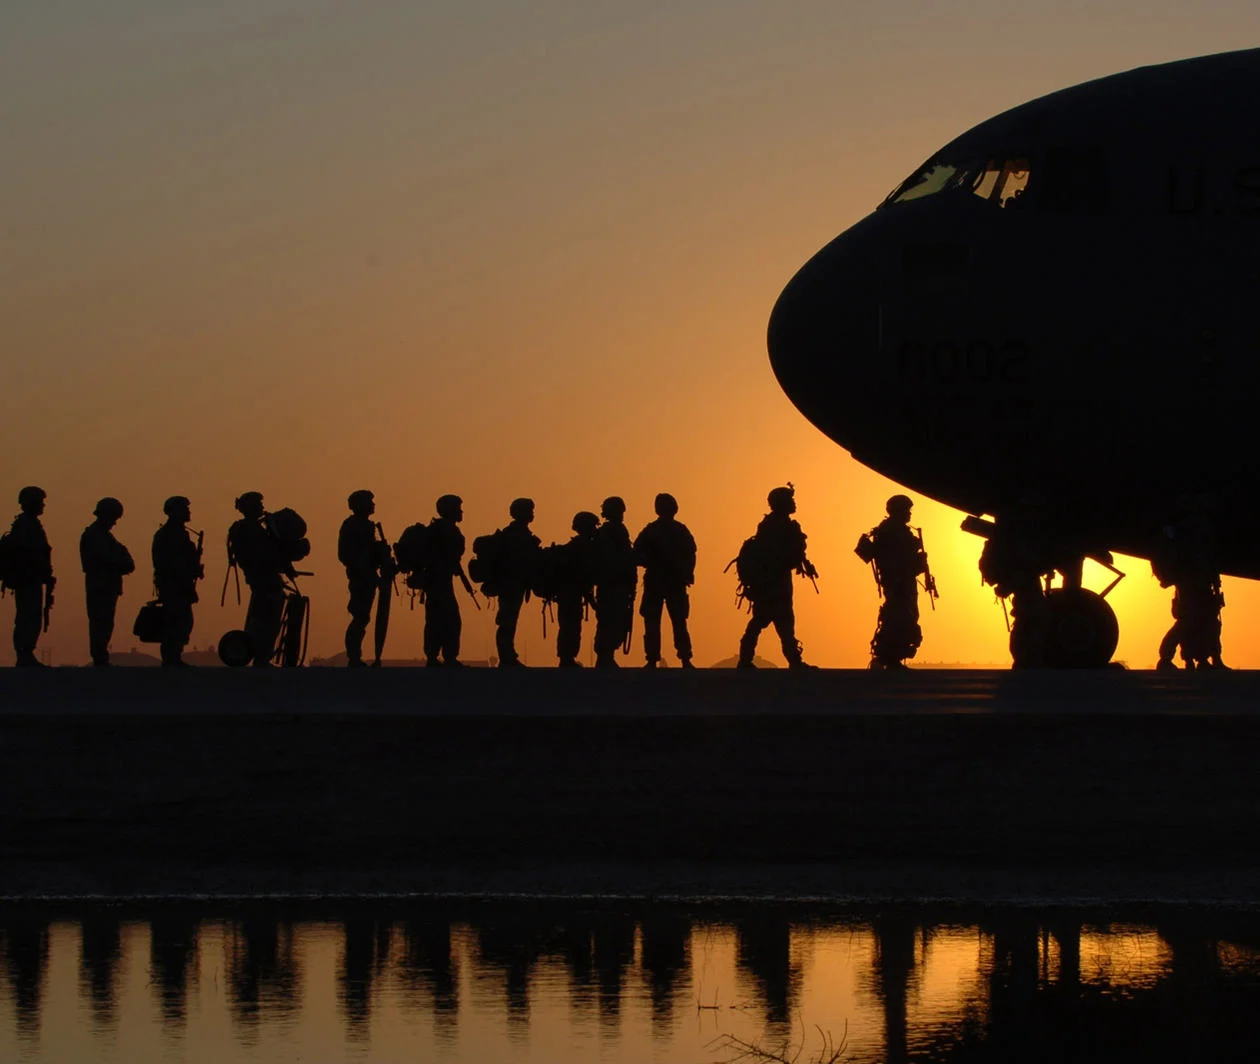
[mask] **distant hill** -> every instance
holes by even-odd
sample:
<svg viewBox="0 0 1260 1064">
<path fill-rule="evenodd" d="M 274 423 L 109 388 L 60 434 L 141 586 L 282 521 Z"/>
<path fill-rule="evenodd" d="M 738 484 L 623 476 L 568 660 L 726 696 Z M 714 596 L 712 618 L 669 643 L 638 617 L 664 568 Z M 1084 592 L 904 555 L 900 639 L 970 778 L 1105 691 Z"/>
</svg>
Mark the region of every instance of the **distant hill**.
<svg viewBox="0 0 1260 1064">
<path fill-rule="evenodd" d="M 312 658 L 308 664 L 312 667 L 346 668 L 348 660 L 347 655 L 343 651 L 326 658 Z M 427 666 L 424 660 L 417 658 L 407 659 L 382 659 L 382 667 L 395 668 L 423 668 Z M 462 664 L 468 667 L 493 667 L 497 664 L 497 660 L 487 661 L 483 659 L 461 659 Z"/>
<path fill-rule="evenodd" d="M 710 668 L 733 668 L 737 666 L 738 662 L 738 654 L 715 662 Z M 755 667 L 761 669 L 776 669 L 781 668 L 776 663 L 755 655 L 753 661 Z"/>
</svg>

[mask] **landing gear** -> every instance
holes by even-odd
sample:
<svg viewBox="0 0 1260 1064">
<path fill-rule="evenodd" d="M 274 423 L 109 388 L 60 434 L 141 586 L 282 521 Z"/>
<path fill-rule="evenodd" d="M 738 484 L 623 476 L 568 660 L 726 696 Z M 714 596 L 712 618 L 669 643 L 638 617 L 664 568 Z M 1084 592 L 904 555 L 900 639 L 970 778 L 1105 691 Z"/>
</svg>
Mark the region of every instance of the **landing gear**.
<svg viewBox="0 0 1260 1064">
<path fill-rule="evenodd" d="M 1079 587 L 1050 589 L 1046 597 L 1048 620 L 1044 653 L 1045 666 L 1053 668 L 1101 668 L 1109 663 L 1118 646 L 1119 626 L 1115 612 L 1102 595 Z"/>
</svg>

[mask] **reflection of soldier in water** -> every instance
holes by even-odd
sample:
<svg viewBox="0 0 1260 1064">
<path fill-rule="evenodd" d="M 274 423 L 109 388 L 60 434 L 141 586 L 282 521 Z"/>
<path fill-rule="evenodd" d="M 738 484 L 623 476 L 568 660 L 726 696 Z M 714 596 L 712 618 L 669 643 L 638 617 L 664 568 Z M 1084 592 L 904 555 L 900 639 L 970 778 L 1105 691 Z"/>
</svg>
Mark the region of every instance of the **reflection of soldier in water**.
<svg viewBox="0 0 1260 1064">
<path fill-rule="evenodd" d="M 751 668 L 760 632 L 773 624 L 780 639 L 782 652 L 790 668 L 808 668 L 802 657 L 801 644 L 796 640 L 792 578 L 794 573 L 814 579 L 818 574 L 806 556 L 806 537 L 797 521 L 790 516 L 797 510 L 791 485 L 773 489 L 768 496 L 770 511 L 760 522 L 755 535 L 741 551 L 740 570 L 745 596 L 752 601 L 752 614 L 740 643 L 738 667 Z"/>
<path fill-rule="evenodd" d="M 371 491 L 359 490 L 350 494 L 347 501 L 351 514 L 342 522 L 338 539 L 338 559 L 345 568 L 349 587 L 348 611 L 351 619 L 345 632 L 345 647 L 348 667 L 363 667 L 362 646 L 380 581 L 380 567 L 387 560 L 388 546 L 376 535 L 376 526 L 370 518 L 375 511 L 374 497 Z"/>
<path fill-rule="evenodd" d="M 922 632 L 919 625 L 918 577 L 927 572 L 927 561 L 921 538 L 909 527 L 913 500 L 900 493 L 890 498 L 886 505 L 887 517 L 859 542 L 857 554 L 875 566 L 876 577 L 883 599 L 879 611 L 876 631 L 871 643 L 871 669 L 904 669 L 905 659 L 914 657 L 922 640 Z"/>
<path fill-rule="evenodd" d="M 35 651 L 41 631 L 46 595 L 50 596 L 55 585 L 51 560 L 51 548 L 40 519 L 45 507 L 46 494 L 40 487 L 28 486 L 19 491 L 18 500 L 21 512 L 14 520 L 4 543 L 3 570 L 0 574 L 4 586 L 14 594 L 15 616 L 13 638 L 17 667 L 42 667 L 43 663 L 36 658 Z"/>
<path fill-rule="evenodd" d="M 560 667 L 581 667 L 577 658 L 580 651 L 583 616 L 586 605 L 593 600 L 594 568 L 593 558 L 595 534 L 599 524 L 599 516 L 587 511 L 576 513 L 571 526 L 575 534 L 561 549 L 561 559 L 556 575 L 557 639 L 557 655 Z"/>
<path fill-rule="evenodd" d="M 190 500 L 182 496 L 172 496 L 165 501 L 163 509 L 167 519 L 153 537 L 151 553 L 154 570 L 154 584 L 163 613 L 163 632 L 161 644 L 161 659 L 164 667 L 183 667 L 182 653 L 190 638 L 193 626 L 193 606 L 198 600 L 196 584 L 204 575 L 200 544 L 195 544 L 186 526 L 191 520 Z"/>
<path fill-rule="evenodd" d="M 630 637 L 637 584 L 637 566 L 629 532 L 624 523 L 626 507 L 621 497 L 609 497 L 602 505 L 601 513 L 603 520 L 594 534 L 595 594 L 596 629 L 594 643 L 597 668 L 616 668 L 615 652 L 624 647 Z"/>
<path fill-rule="evenodd" d="M 500 668 L 523 667 L 515 647 L 515 636 L 521 608 L 530 595 L 530 584 L 537 566 L 540 541 L 529 528 L 536 514 L 533 499 L 517 498 L 509 507 L 511 522 L 497 534 L 499 541 L 496 560 L 496 584 L 498 592 L 498 609 L 496 615 L 496 645 Z"/>
<path fill-rule="evenodd" d="M 1173 658 L 1178 648 L 1187 669 L 1224 668 L 1221 649 L 1221 610 L 1225 603 L 1215 556 L 1216 552 L 1211 520 L 1205 512 L 1195 512 L 1176 524 L 1165 527 L 1152 552 L 1152 570 L 1163 587 L 1174 586 L 1172 609 L 1174 623 L 1160 643 L 1157 670 L 1176 669 Z"/>
<path fill-rule="evenodd" d="M 633 543 L 633 548 L 639 565 L 644 567 L 643 590 L 640 613 L 644 623 L 644 648 L 647 668 L 656 668 L 661 656 L 662 609 L 667 610 L 670 618 L 675 650 L 683 668 L 692 668 L 692 648 L 687 625 L 689 610 L 688 588 L 694 581 L 697 550 L 695 540 L 687 527 L 675 519 L 679 504 L 671 494 L 661 492 L 655 499 L 656 520 L 645 526 Z"/>
<path fill-rule="evenodd" d="M 424 585 L 426 605 L 424 631 L 424 651 L 428 667 L 446 666 L 457 667 L 462 664 L 458 659 L 461 639 L 462 621 L 453 581 L 458 576 L 466 587 L 470 588 L 462 560 L 465 550 L 465 538 L 458 526 L 463 519 L 462 498 L 449 493 L 436 500 L 437 516 L 431 520 L 427 531 L 430 538 Z"/>
<path fill-rule="evenodd" d="M 90 654 L 93 666 L 104 667 L 109 665 L 109 645 L 114 628 L 117 603 L 123 591 L 123 577 L 135 571 L 135 564 L 127 548 L 116 539 L 112 530 L 124 512 L 121 501 L 107 496 L 98 502 L 94 511 L 95 521 L 84 529 L 79 544 L 81 564 L 84 571 Z"/>
<path fill-rule="evenodd" d="M 250 491 L 236 498 L 235 507 L 243 516 L 229 528 L 228 539 L 229 564 L 238 564 L 250 589 L 245 625 L 253 652 L 252 664 L 257 667 L 269 667 L 281 625 L 284 606 L 284 576 L 293 576 L 293 570 L 279 539 L 268 526 L 261 492 Z"/>
</svg>

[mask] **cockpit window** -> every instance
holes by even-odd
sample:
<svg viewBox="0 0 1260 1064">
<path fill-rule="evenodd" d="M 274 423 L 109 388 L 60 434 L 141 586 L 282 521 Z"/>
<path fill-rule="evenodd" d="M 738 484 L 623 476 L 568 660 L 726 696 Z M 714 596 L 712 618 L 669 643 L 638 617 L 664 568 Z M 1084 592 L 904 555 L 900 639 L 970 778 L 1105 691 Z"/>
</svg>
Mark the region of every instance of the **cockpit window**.
<svg viewBox="0 0 1260 1064">
<path fill-rule="evenodd" d="M 990 159 L 977 168 L 971 180 L 971 189 L 975 195 L 1003 207 L 1011 205 L 1021 197 L 1027 187 L 1031 168 L 1027 158 Z"/>
<path fill-rule="evenodd" d="M 933 195 L 957 184 L 960 176 L 960 168 L 938 161 L 932 161 L 914 174 L 899 186 L 887 199 L 887 203 L 898 203 L 911 201 Z"/>
<path fill-rule="evenodd" d="M 1008 156 L 960 164 L 949 163 L 939 159 L 932 160 L 909 178 L 888 197 L 884 205 L 908 202 L 948 191 L 969 191 L 978 197 L 1003 208 L 1018 201 L 1027 187 L 1032 167 L 1026 156 Z"/>
</svg>

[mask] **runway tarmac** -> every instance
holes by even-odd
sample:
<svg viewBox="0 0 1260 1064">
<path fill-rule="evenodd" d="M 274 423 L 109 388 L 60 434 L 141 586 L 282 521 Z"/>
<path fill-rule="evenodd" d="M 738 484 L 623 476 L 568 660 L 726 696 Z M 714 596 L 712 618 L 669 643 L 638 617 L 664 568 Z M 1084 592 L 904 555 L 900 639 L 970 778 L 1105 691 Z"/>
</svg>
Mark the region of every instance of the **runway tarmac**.
<svg viewBox="0 0 1260 1064">
<path fill-rule="evenodd" d="M 858 672 L 366 670 L 196 671 L 56 669 L 0 672 L 0 895 L 632 894 L 638 896 L 834 897 L 866 901 L 1222 901 L 1247 905 L 1260 900 L 1260 674 L 1048 673 L 937 671 L 892 675 Z"/>
</svg>

